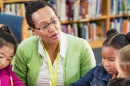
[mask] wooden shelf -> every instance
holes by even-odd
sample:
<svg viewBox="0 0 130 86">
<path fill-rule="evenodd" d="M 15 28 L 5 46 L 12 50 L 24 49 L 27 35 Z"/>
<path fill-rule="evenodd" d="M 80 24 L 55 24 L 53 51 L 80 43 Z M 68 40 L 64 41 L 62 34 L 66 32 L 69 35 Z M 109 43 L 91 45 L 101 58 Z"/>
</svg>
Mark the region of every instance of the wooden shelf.
<svg viewBox="0 0 130 86">
<path fill-rule="evenodd" d="M 105 40 L 95 40 L 97 41 L 93 41 L 89 42 L 89 43 L 92 49 L 93 48 L 98 48 L 102 47 L 103 41 Z"/>
<path fill-rule="evenodd" d="M 121 15 L 111 15 L 110 18 L 114 18 L 125 17 L 130 17 L 130 14 L 126 15 L 128 14 L 123 14 Z"/>
<path fill-rule="evenodd" d="M 79 20 L 79 22 L 85 22 L 96 21 L 103 20 L 107 18 L 107 15 L 106 15 L 104 16 L 103 16 L 96 18 L 84 19 Z"/>
<path fill-rule="evenodd" d="M 96 21 L 103 20 L 107 18 L 107 15 L 103 15 L 103 16 L 96 18 L 85 19 L 81 19 L 76 21 L 61 21 L 61 25 L 62 24 L 75 23 L 80 22 L 87 22 Z"/>
</svg>

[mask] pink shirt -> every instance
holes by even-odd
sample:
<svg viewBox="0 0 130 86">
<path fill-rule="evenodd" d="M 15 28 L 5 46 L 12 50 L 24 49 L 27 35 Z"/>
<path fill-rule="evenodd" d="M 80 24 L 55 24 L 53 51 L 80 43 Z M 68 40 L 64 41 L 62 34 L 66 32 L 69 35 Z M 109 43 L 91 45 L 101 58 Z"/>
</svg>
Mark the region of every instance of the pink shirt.
<svg viewBox="0 0 130 86">
<path fill-rule="evenodd" d="M 0 86 L 11 86 L 11 78 L 9 77 L 12 77 L 13 86 L 25 86 L 23 83 L 16 75 L 12 70 L 12 66 L 9 66 L 5 68 L 0 70 Z"/>
</svg>

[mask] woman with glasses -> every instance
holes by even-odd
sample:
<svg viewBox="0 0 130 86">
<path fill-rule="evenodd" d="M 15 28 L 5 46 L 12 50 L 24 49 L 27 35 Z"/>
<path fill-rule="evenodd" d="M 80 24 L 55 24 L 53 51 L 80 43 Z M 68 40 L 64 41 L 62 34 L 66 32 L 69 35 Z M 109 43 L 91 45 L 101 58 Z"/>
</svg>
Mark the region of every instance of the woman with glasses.
<svg viewBox="0 0 130 86">
<path fill-rule="evenodd" d="M 94 55 L 90 46 L 89 46 L 88 42 L 83 39 L 66 34 L 62 32 L 61 33 L 61 28 L 59 18 L 55 11 L 55 9 L 49 4 L 42 0 L 40 1 L 34 1 L 28 4 L 27 8 L 26 9 L 26 19 L 33 32 L 36 36 L 31 37 L 23 41 L 18 47 L 17 52 L 15 56 L 14 67 L 14 71 L 22 80 L 26 85 L 27 86 L 67 86 L 71 83 L 79 79 L 87 72 L 92 68 L 95 66 L 95 60 Z"/>
<path fill-rule="evenodd" d="M 12 67 L 10 65 L 14 54 L 15 54 L 17 46 L 17 44 L 16 40 L 14 36 L 8 27 L 1 24 L 0 25 L 0 86 L 25 86 L 22 82 L 16 75 L 13 71 L 12 73 Z"/>
</svg>

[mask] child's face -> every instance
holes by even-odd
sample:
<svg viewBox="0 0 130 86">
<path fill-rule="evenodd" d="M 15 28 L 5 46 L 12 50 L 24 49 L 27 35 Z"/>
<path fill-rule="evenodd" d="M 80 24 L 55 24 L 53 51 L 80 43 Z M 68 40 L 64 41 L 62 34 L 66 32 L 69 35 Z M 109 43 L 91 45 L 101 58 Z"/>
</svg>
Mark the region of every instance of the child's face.
<svg viewBox="0 0 130 86">
<path fill-rule="evenodd" d="M 2 46 L 4 47 L 0 48 L 0 69 L 2 69 L 8 66 L 10 63 L 14 54 L 14 50 L 12 46 Z"/>
<path fill-rule="evenodd" d="M 112 47 L 108 47 L 104 46 L 102 49 L 102 63 L 104 67 L 109 74 L 117 74 L 116 61 L 115 61 L 118 54 L 118 50 Z"/>
</svg>

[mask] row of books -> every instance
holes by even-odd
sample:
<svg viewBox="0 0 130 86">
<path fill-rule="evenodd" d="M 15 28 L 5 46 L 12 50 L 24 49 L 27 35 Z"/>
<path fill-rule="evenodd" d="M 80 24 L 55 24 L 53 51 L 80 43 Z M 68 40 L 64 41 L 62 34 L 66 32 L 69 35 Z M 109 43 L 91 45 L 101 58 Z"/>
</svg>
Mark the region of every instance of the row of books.
<svg viewBox="0 0 130 86">
<path fill-rule="evenodd" d="M 111 15 L 122 14 L 130 14 L 130 0 L 111 0 L 110 3 L 111 7 L 110 5 L 110 11 Z"/>
<path fill-rule="evenodd" d="M 25 4 L 23 3 L 12 3 L 8 4 L 5 4 L 4 7 L 4 13 L 7 14 L 15 15 L 20 16 L 25 16 Z"/>
<path fill-rule="evenodd" d="M 103 15 L 103 7 L 102 9 L 104 1 L 105 0 L 60 0 L 60 2 L 57 0 L 48 0 L 48 2 L 52 4 L 61 18 L 61 21 L 70 20 L 76 20 L 90 18 L 94 18 L 99 17 Z M 120 14 L 130 14 L 130 0 L 110 0 L 110 11 L 111 15 Z M 27 1 L 26 3 L 10 3 L 4 4 L 4 13 L 9 14 L 17 15 L 20 16 L 24 16 L 25 14 L 25 9 Z"/>
<path fill-rule="evenodd" d="M 29 2 L 21 2 L 19 3 L 8 3 L 4 4 L 4 13 L 6 14 L 10 14 L 20 16 L 25 16 L 25 10 L 28 3 Z M 58 7 L 57 9 L 58 5 L 57 2 L 58 4 L 58 0 L 48 0 L 49 3 L 52 4 L 56 11 L 58 12 Z"/>
<path fill-rule="evenodd" d="M 61 2 L 59 4 L 59 9 L 60 7 L 59 14 L 60 12 L 61 21 L 69 20 L 70 21 L 82 19 L 91 18 L 95 18 L 101 16 L 102 16 L 103 12 L 102 13 L 103 0 L 61 0 Z"/>
<path fill-rule="evenodd" d="M 25 10 L 28 3 L 29 2 L 21 2 L 19 3 L 8 3 L 4 4 L 4 12 L 2 13 L 8 14 L 20 16 L 25 16 Z M 58 3 L 57 5 L 58 1 L 59 0 L 48 0 L 49 3 L 53 5 L 53 6 L 56 10 L 57 12 L 58 8 L 57 9 L 58 5 Z"/>
<path fill-rule="evenodd" d="M 130 18 L 129 17 L 127 18 L 117 18 L 111 19 L 110 24 L 110 28 L 112 29 L 113 28 L 117 29 L 118 32 L 126 34 L 128 32 L 130 32 Z"/>
<path fill-rule="evenodd" d="M 88 41 L 92 41 L 102 39 L 104 39 L 106 34 L 106 25 L 104 21 L 99 21 L 101 22 L 97 21 L 99 22 L 85 23 L 80 23 L 66 24 L 62 25 L 62 26 L 61 30 L 66 33 L 72 35 L 85 39 Z"/>
<path fill-rule="evenodd" d="M 72 21 L 75 20 L 90 18 L 94 18 L 99 17 L 103 15 L 103 7 L 102 9 L 104 1 L 105 0 L 60 0 L 60 2 L 57 0 L 48 0 L 49 4 L 50 2 L 56 10 L 60 17 L 61 21 L 72 20 Z M 130 0 L 110 0 L 110 11 L 111 15 L 120 14 L 130 14 Z M 25 3 L 10 3 L 4 4 L 4 13 L 9 14 L 17 15 L 20 16 L 24 16 L 25 14 L 25 8 L 27 4 L 27 2 Z"/>
<path fill-rule="evenodd" d="M 48 0 L 49 4 L 50 2 L 56 10 L 60 17 L 61 17 L 61 21 L 70 20 L 76 20 L 88 18 L 93 18 L 98 17 L 102 15 L 102 6 L 103 0 L 60 0 L 60 2 L 57 0 Z M 16 15 L 23 16 L 25 15 L 25 10 L 26 4 L 24 3 L 7 3 L 9 4 L 4 4 L 4 9 L 5 7 L 4 13 Z"/>
</svg>

